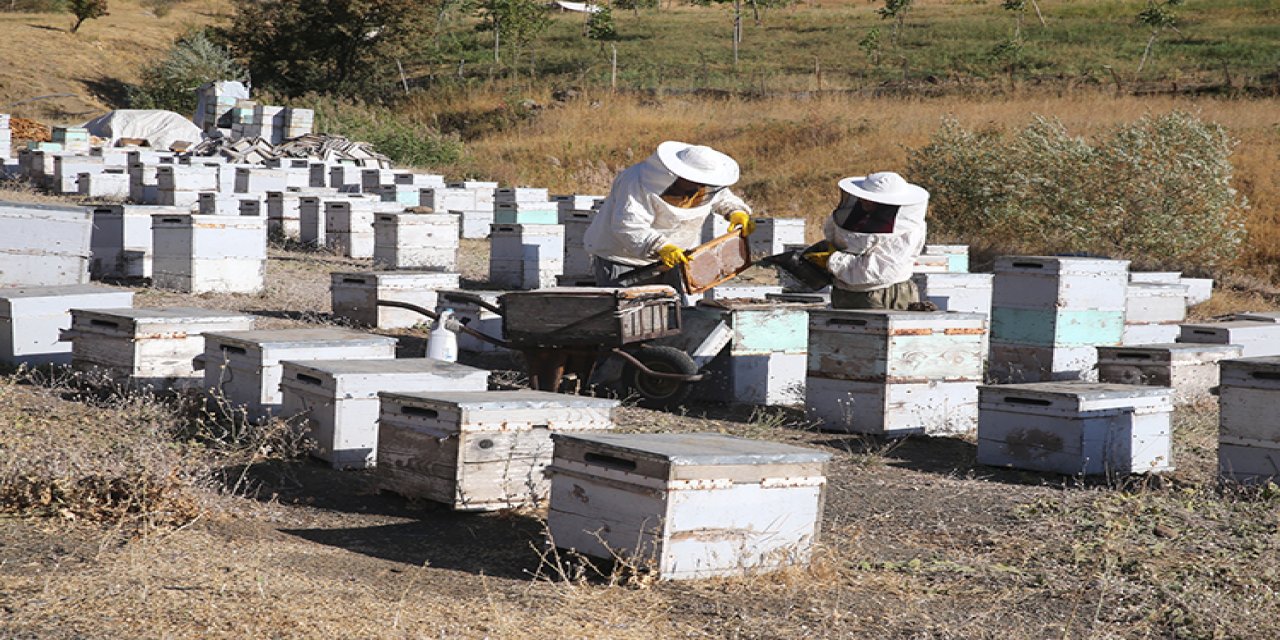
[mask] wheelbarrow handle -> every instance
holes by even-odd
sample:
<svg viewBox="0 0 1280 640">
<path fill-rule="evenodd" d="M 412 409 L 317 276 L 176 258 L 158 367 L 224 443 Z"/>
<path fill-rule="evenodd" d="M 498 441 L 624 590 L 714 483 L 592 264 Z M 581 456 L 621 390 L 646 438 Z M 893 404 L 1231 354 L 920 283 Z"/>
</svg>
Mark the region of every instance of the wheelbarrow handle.
<svg viewBox="0 0 1280 640">
<path fill-rule="evenodd" d="M 400 301 L 388 300 L 377 300 L 377 306 L 399 308 L 406 309 L 421 314 L 434 321 L 439 319 L 439 314 L 435 312 L 414 304 Z M 459 327 L 461 331 L 471 336 L 499 347 L 509 349 L 513 347 L 509 342 L 493 337 L 461 324 Z"/>
<path fill-rule="evenodd" d="M 455 291 L 442 296 L 445 300 L 467 302 L 475 304 L 500 316 L 504 315 L 501 307 L 493 304 L 474 294 L 465 292 L 459 292 Z"/>
</svg>

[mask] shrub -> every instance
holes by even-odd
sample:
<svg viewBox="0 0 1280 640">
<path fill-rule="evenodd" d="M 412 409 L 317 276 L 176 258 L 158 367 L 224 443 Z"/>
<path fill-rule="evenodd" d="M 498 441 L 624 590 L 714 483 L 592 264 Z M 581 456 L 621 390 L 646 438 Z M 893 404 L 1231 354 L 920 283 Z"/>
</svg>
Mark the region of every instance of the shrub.
<svg viewBox="0 0 1280 640">
<path fill-rule="evenodd" d="M 1108 132 L 1094 143 L 1070 135 L 1059 121 L 1038 117 L 1013 135 L 993 130 L 972 131 L 949 118 L 926 146 L 909 151 L 909 170 L 914 179 L 932 192 L 931 217 L 935 230 L 970 238 L 1009 238 L 1008 249 L 1052 253 L 1083 251 L 1129 259 L 1142 267 L 1211 268 L 1229 263 L 1243 241 L 1246 200 L 1231 186 L 1232 168 L 1229 158 L 1236 143 L 1223 128 L 1186 112 L 1176 111 L 1161 116 L 1148 116 Z"/>
<path fill-rule="evenodd" d="M 203 31 L 195 31 L 179 39 L 163 58 L 144 68 L 141 73 L 141 82 L 130 90 L 129 101 L 132 108 L 149 109 L 163 109 L 186 114 L 194 112 L 196 104 L 195 90 L 200 86 L 211 81 L 243 79 L 245 73 L 227 51 L 213 43 Z"/>
<path fill-rule="evenodd" d="M 617 34 L 615 22 L 611 9 L 607 6 L 600 6 L 598 11 L 590 15 L 586 23 L 586 34 L 587 38 L 600 41 L 613 40 L 617 39 Z"/>
<path fill-rule="evenodd" d="M 333 98 L 308 98 L 299 101 L 299 105 L 315 109 L 315 127 L 317 131 L 345 136 L 353 140 L 370 142 L 377 151 L 386 155 L 395 163 L 424 168 L 436 165 L 456 163 L 461 157 L 463 146 L 456 136 L 444 136 L 435 128 L 425 123 L 397 116 L 391 109 L 358 101 Z"/>
<path fill-rule="evenodd" d="M 101 17 L 108 15 L 108 4 L 107 0 L 68 0 L 67 5 L 67 9 L 76 19 L 70 30 L 71 33 L 76 33 L 84 21 Z"/>
</svg>

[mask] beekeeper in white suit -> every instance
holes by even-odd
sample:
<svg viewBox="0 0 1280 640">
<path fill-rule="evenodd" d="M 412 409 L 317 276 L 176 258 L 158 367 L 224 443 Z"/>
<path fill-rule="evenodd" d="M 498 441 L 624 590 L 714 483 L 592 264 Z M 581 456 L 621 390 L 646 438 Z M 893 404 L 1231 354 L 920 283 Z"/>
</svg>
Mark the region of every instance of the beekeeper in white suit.
<svg viewBox="0 0 1280 640">
<path fill-rule="evenodd" d="M 927 229 L 925 219 L 929 195 L 928 191 L 907 181 L 895 172 L 879 172 L 864 176 L 846 178 L 838 182 L 842 200 L 825 222 L 824 233 L 828 245 L 823 249 L 806 254 L 806 258 L 830 272 L 834 278 L 831 301 L 834 308 L 853 309 L 887 309 L 906 310 L 910 304 L 920 301 L 918 291 L 911 279 L 915 261 L 924 249 Z"/>
<path fill-rule="evenodd" d="M 732 158 L 711 148 L 668 140 L 659 145 L 655 154 L 620 173 L 585 234 L 585 249 L 593 258 L 597 286 L 617 286 L 619 277 L 630 270 L 657 262 L 672 268 L 688 261 L 685 251 L 700 244 L 702 227 L 709 215 L 722 215 L 729 221 L 730 227 L 748 235 L 755 230 L 750 207 L 727 188 L 739 180 L 739 166 Z"/>
</svg>

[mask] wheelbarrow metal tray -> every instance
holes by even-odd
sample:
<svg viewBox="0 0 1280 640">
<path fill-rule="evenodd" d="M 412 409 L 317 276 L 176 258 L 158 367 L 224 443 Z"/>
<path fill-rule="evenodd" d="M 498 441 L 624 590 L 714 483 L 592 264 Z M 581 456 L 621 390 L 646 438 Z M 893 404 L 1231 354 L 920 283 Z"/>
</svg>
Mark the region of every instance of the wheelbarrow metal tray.
<svg viewBox="0 0 1280 640">
<path fill-rule="evenodd" d="M 678 298 L 674 288 L 662 285 L 621 288 L 569 287 L 507 293 L 501 298 L 506 338 L 516 345 L 549 347 L 566 346 L 617 346 L 679 334 L 681 328 Z"/>
</svg>

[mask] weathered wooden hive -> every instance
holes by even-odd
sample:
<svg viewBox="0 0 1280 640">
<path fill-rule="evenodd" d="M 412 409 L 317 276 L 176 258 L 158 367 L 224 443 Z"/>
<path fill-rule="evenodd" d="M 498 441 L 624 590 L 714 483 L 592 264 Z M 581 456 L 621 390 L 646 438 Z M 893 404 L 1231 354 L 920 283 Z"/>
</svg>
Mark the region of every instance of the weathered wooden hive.
<svg viewBox="0 0 1280 640">
<path fill-rule="evenodd" d="M 134 292 L 129 290 L 87 284 L 83 285 L 70 285 L 0 288 L 0 361 L 12 364 L 40 365 L 47 364 L 69 364 L 72 360 L 72 342 L 63 339 L 62 332 L 71 328 L 71 308 L 127 308 L 132 306 Z"/>
<path fill-rule="evenodd" d="M 1168 387 L 1174 390 L 1173 401 L 1178 404 L 1189 404 L 1213 400 L 1213 389 L 1219 384 L 1219 361 L 1241 357 L 1241 347 L 1234 345 L 1183 343 L 1166 343 L 1110 347 L 1098 347 L 1098 365 L 1099 381 L 1107 383 Z"/>
<path fill-rule="evenodd" d="M 1181 324 L 1181 332 L 1177 342 L 1188 343 L 1233 344 L 1242 347 L 1242 357 L 1271 356 L 1280 355 L 1280 325 L 1274 322 L 1237 320 L 1220 322 L 1189 324 Z"/>
<path fill-rule="evenodd" d="M 383 329 L 407 328 L 431 321 L 428 317 L 410 310 L 376 306 L 378 300 L 405 302 L 435 311 L 438 301 L 438 290 L 455 289 L 459 286 L 459 274 L 434 271 L 369 271 L 365 272 L 336 272 L 331 274 L 331 304 L 333 316 L 346 319 L 361 325 Z"/>
<path fill-rule="evenodd" d="M 556 277 L 563 274 L 564 256 L 564 227 L 558 224 L 493 224 L 490 233 L 490 284 L 501 288 L 527 290 L 553 287 L 556 283 Z"/>
<path fill-rule="evenodd" d="M 87 208 L 16 203 L 0 201 L 0 286 L 49 286 L 87 283 L 91 246 L 92 214 Z"/>
<path fill-rule="evenodd" d="M 1137 345 L 1175 342 L 1180 333 L 1180 324 L 1186 319 L 1187 289 L 1185 285 L 1170 283 L 1138 283 L 1130 282 L 1127 289 L 1125 322 L 1122 345 Z"/>
<path fill-rule="evenodd" d="M 945 273 L 917 273 L 911 276 L 919 291 L 921 300 L 934 303 L 939 310 L 960 312 L 979 313 L 990 316 L 992 307 L 993 274 L 949 272 Z"/>
<path fill-rule="evenodd" d="M 1280 480 L 1280 414 L 1280 357 L 1267 356 L 1221 361 L 1221 372 L 1219 431 L 1219 472 L 1224 479 L 1245 484 L 1263 484 Z"/>
<path fill-rule="evenodd" d="M 266 249 L 266 223 L 262 218 L 239 216 L 224 216 L 159 214 L 153 216 L 152 227 L 153 238 L 152 281 L 154 286 L 189 293 L 258 293 L 265 287 Z"/>
<path fill-rule="evenodd" d="M 386 269 L 435 269 L 449 271 L 457 271 L 461 216 L 448 213 L 433 213 L 394 212 L 376 214 L 373 222 L 374 236 L 373 258 L 376 267 Z"/>
</svg>

